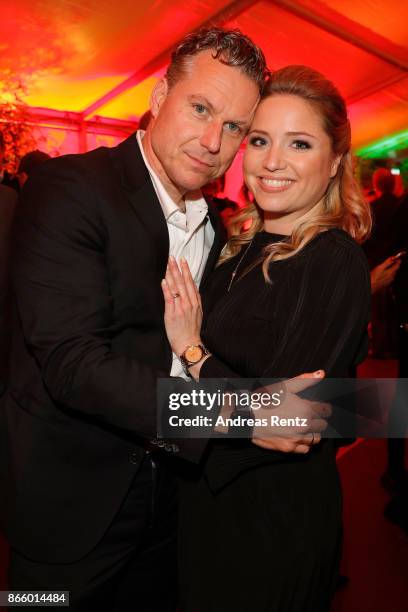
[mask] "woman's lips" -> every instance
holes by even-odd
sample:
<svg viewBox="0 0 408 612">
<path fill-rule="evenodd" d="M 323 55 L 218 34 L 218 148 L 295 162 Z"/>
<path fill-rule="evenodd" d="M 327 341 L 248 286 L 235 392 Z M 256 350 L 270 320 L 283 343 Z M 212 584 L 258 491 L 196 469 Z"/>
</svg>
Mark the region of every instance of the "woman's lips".
<svg viewBox="0 0 408 612">
<path fill-rule="evenodd" d="M 293 179 L 281 178 L 281 179 L 265 177 L 257 177 L 257 181 L 261 189 L 266 192 L 271 193 L 275 193 L 285 191 L 291 187 L 295 182 Z"/>
</svg>

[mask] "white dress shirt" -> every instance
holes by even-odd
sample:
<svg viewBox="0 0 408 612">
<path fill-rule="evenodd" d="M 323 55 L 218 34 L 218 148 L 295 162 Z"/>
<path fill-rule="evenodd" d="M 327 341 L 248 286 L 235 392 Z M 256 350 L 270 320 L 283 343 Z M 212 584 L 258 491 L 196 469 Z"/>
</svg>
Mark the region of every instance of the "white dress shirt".
<svg viewBox="0 0 408 612">
<path fill-rule="evenodd" d="M 147 168 L 166 221 L 169 235 L 169 255 L 174 256 L 178 261 L 183 255 L 188 263 L 193 278 L 197 286 L 199 286 L 214 238 L 214 232 L 208 217 L 208 206 L 200 190 L 189 192 L 185 195 L 185 212 L 172 200 L 158 177 L 149 164 L 144 152 L 142 141 L 145 132 L 138 129 L 136 136 L 144 162 Z M 184 372 L 178 356 L 173 353 L 173 360 L 170 375 L 187 378 Z"/>
</svg>

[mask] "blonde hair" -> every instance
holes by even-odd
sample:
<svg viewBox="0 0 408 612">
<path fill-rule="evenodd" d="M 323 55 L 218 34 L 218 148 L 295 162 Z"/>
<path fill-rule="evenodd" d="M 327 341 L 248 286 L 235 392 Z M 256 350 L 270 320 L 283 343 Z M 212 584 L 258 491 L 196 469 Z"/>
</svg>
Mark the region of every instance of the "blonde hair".
<svg viewBox="0 0 408 612">
<path fill-rule="evenodd" d="M 365 201 L 354 177 L 351 148 L 351 134 L 345 101 L 333 84 L 317 71 L 305 66 L 292 65 L 281 69 L 273 73 L 267 83 L 262 99 L 278 95 L 291 95 L 299 97 L 310 103 L 320 116 L 325 130 L 331 140 L 333 154 L 341 157 L 336 175 L 331 178 L 321 205 L 315 208 L 307 218 L 296 223 L 288 240 L 265 246 L 262 267 L 265 279 L 269 281 L 268 269 L 271 262 L 286 259 L 295 255 L 302 249 L 318 234 L 333 228 L 340 228 L 347 232 L 358 242 L 363 242 L 370 232 L 372 223 L 369 205 Z M 255 234 L 263 229 L 264 225 L 262 210 L 247 197 L 247 206 L 231 218 L 229 229 L 230 238 L 218 262 L 222 263 L 235 255 L 254 238 Z"/>
</svg>

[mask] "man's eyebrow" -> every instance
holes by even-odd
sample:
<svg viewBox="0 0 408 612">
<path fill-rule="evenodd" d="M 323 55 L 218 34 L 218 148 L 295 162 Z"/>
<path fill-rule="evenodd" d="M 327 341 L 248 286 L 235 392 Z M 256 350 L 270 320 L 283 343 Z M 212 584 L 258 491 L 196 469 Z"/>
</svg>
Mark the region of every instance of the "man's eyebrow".
<svg viewBox="0 0 408 612">
<path fill-rule="evenodd" d="M 244 120 L 231 120 L 231 123 L 238 124 L 236 125 L 243 126 L 248 126 L 249 128 L 250 121 Z"/>
<path fill-rule="evenodd" d="M 215 112 L 215 110 L 216 110 L 212 104 L 205 96 L 197 94 L 193 95 L 188 96 L 189 101 L 194 102 L 194 101 L 200 104 L 202 104 L 208 107 L 211 111 Z"/>
</svg>

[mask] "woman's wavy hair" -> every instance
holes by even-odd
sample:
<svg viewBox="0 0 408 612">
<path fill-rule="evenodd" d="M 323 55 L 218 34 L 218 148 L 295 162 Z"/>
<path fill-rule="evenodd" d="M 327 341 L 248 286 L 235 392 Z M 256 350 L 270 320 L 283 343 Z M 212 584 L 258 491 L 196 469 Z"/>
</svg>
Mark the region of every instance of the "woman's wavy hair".
<svg viewBox="0 0 408 612">
<path fill-rule="evenodd" d="M 306 219 L 295 224 L 291 235 L 287 240 L 270 245 L 265 248 L 263 258 L 263 272 L 266 280 L 269 281 L 268 269 L 271 262 L 286 259 L 295 255 L 319 233 L 334 228 L 340 228 L 346 231 L 358 242 L 363 242 L 367 237 L 371 229 L 371 218 L 369 206 L 365 201 L 353 174 L 353 164 L 351 150 L 351 131 L 345 102 L 333 83 L 312 68 L 300 65 L 290 65 L 272 73 L 266 85 L 262 99 L 279 95 L 291 95 L 299 97 L 308 102 L 320 116 L 325 130 L 331 140 L 333 155 L 342 155 L 336 175 L 330 179 L 326 192 L 321 204 L 313 209 Z M 263 229 L 264 225 L 262 210 L 248 196 L 247 206 L 231 218 L 229 229 L 230 238 L 220 257 L 219 263 L 226 261 L 235 255 L 252 240 L 255 234 Z"/>
</svg>

